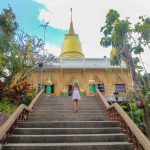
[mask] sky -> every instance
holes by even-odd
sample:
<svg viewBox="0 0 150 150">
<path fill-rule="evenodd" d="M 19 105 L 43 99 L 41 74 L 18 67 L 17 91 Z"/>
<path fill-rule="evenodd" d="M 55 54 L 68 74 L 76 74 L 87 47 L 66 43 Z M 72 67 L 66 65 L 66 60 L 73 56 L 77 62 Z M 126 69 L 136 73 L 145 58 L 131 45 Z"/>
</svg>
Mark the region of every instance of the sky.
<svg viewBox="0 0 150 150">
<path fill-rule="evenodd" d="M 105 20 L 106 15 L 110 9 L 114 9 L 119 12 L 122 19 L 128 17 L 130 17 L 131 22 L 136 23 L 139 16 L 144 15 L 150 16 L 150 0 L 123 0 L 125 1 L 119 0 L 0 0 L 0 12 L 4 8 L 6 8 L 10 5 L 13 9 L 13 10 L 16 15 L 16 19 L 19 24 L 20 28 L 27 32 L 27 33 L 31 35 L 35 35 L 43 39 L 44 30 L 40 25 L 48 21 L 49 25 L 46 32 L 46 44 L 45 49 L 50 53 L 52 53 L 58 57 L 61 51 L 61 46 L 65 35 L 68 31 L 70 22 L 70 8 L 74 9 L 73 10 L 73 22 L 75 31 L 79 36 L 81 42 L 84 55 L 87 57 L 101 58 L 105 56 L 109 57 L 111 49 L 111 47 L 105 48 L 99 45 L 102 35 L 100 32 L 100 27 L 104 26 Z M 146 69 L 150 72 L 150 63 L 149 59 L 150 55 L 150 51 L 145 47 L 145 51 L 142 55 L 143 61 L 144 59 Z"/>
</svg>

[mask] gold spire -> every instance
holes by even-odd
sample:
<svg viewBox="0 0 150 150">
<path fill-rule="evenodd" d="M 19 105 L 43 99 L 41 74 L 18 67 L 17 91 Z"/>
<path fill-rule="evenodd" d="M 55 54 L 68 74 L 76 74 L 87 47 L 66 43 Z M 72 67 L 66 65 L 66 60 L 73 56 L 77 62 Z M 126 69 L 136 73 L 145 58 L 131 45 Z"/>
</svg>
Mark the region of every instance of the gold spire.
<svg viewBox="0 0 150 150">
<path fill-rule="evenodd" d="M 79 38 L 77 34 L 75 34 L 73 26 L 72 15 L 72 7 L 71 10 L 71 14 L 70 27 L 68 32 L 69 33 L 65 35 L 64 41 L 62 45 L 62 51 L 60 55 L 61 58 L 84 58 L 84 54 L 82 52 L 81 44 Z"/>
<path fill-rule="evenodd" d="M 115 47 L 112 47 L 111 53 L 110 54 L 110 58 L 112 58 L 117 55 L 117 51 Z"/>
<path fill-rule="evenodd" d="M 72 7 L 71 9 L 71 17 L 70 26 L 68 34 L 75 34 L 73 26 L 72 17 Z"/>
</svg>

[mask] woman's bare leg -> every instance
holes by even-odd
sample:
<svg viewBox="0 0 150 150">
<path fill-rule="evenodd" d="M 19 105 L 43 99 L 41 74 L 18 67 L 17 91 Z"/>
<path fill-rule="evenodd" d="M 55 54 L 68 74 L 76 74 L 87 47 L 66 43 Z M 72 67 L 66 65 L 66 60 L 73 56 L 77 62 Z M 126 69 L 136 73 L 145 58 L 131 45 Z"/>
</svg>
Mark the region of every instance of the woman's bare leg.
<svg viewBox="0 0 150 150">
<path fill-rule="evenodd" d="M 74 101 L 74 111 L 76 112 L 78 109 L 78 100 L 76 98 Z"/>
<path fill-rule="evenodd" d="M 76 100 L 76 111 L 78 111 L 78 100 Z"/>
</svg>

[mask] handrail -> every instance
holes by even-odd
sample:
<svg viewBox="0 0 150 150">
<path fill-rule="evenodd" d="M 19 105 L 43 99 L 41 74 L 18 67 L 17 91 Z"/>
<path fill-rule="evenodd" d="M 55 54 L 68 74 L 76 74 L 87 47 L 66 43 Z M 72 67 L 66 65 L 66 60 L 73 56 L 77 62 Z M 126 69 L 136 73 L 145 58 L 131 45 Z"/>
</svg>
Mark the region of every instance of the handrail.
<svg viewBox="0 0 150 150">
<path fill-rule="evenodd" d="M 144 150 L 149 150 L 150 148 L 150 143 L 149 139 L 145 136 L 135 123 L 133 121 L 122 108 L 118 103 L 114 103 L 116 104 L 113 104 L 115 109 L 116 109 L 119 114 L 128 126 L 132 132 L 136 137 L 141 145 L 146 149 Z"/>
<path fill-rule="evenodd" d="M 41 90 L 32 101 L 29 106 L 27 106 L 23 104 L 22 104 L 19 106 L 18 107 L 15 111 L 8 119 L 0 128 L 0 141 L 1 143 L 5 142 L 6 139 L 8 135 L 7 134 L 8 132 L 12 132 L 8 130 L 13 130 L 16 126 L 18 120 L 21 121 L 26 121 L 29 113 L 33 108 L 35 105 L 35 104 L 43 92 L 43 90 Z"/>
<path fill-rule="evenodd" d="M 111 105 L 110 106 L 104 97 L 99 91 L 97 88 L 96 92 L 97 91 L 100 101 L 101 100 L 109 114 L 110 118 L 121 122 L 120 123 L 121 128 L 123 128 L 124 133 L 127 133 L 129 142 L 133 142 L 134 145 L 137 150 L 142 150 L 140 149 L 146 150 L 150 150 L 150 142 L 149 140 L 142 132 L 129 116 L 127 114 L 118 103 L 115 103 Z"/>
<path fill-rule="evenodd" d="M 97 92 L 99 97 L 101 100 L 105 108 L 108 109 L 110 106 L 108 102 L 106 101 L 104 97 L 98 89 L 96 89 Z"/>
<path fill-rule="evenodd" d="M 37 100 L 43 92 L 45 90 L 42 89 L 35 97 L 32 101 L 28 107 L 29 109 L 29 111 L 31 111 L 35 104 Z"/>
</svg>

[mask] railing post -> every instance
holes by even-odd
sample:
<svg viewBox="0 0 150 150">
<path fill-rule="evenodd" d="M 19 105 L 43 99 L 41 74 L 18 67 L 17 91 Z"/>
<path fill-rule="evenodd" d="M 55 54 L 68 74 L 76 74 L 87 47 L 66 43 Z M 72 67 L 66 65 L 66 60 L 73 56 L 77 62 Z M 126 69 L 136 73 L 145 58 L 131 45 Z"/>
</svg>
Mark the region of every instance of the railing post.
<svg viewBox="0 0 150 150">
<path fill-rule="evenodd" d="M 115 110 L 116 109 L 112 108 L 112 119 L 115 120 L 116 119 L 115 116 Z"/>
<path fill-rule="evenodd" d="M 126 125 L 124 120 L 122 118 L 122 123 L 123 133 L 126 134 L 127 134 L 127 125 Z"/>
<path fill-rule="evenodd" d="M 128 126 L 127 129 L 128 141 L 130 143 L 132 143 L 132 134 L 130 129 L 129 128 Z"/>
<path fill-rule="evenodd" d="M 137 143 L 137 141 L 134 135 L 133 134 L 132 132 L 132 139 L 134 147 L 134 150 L 138 150 Z"/>
</svg>

